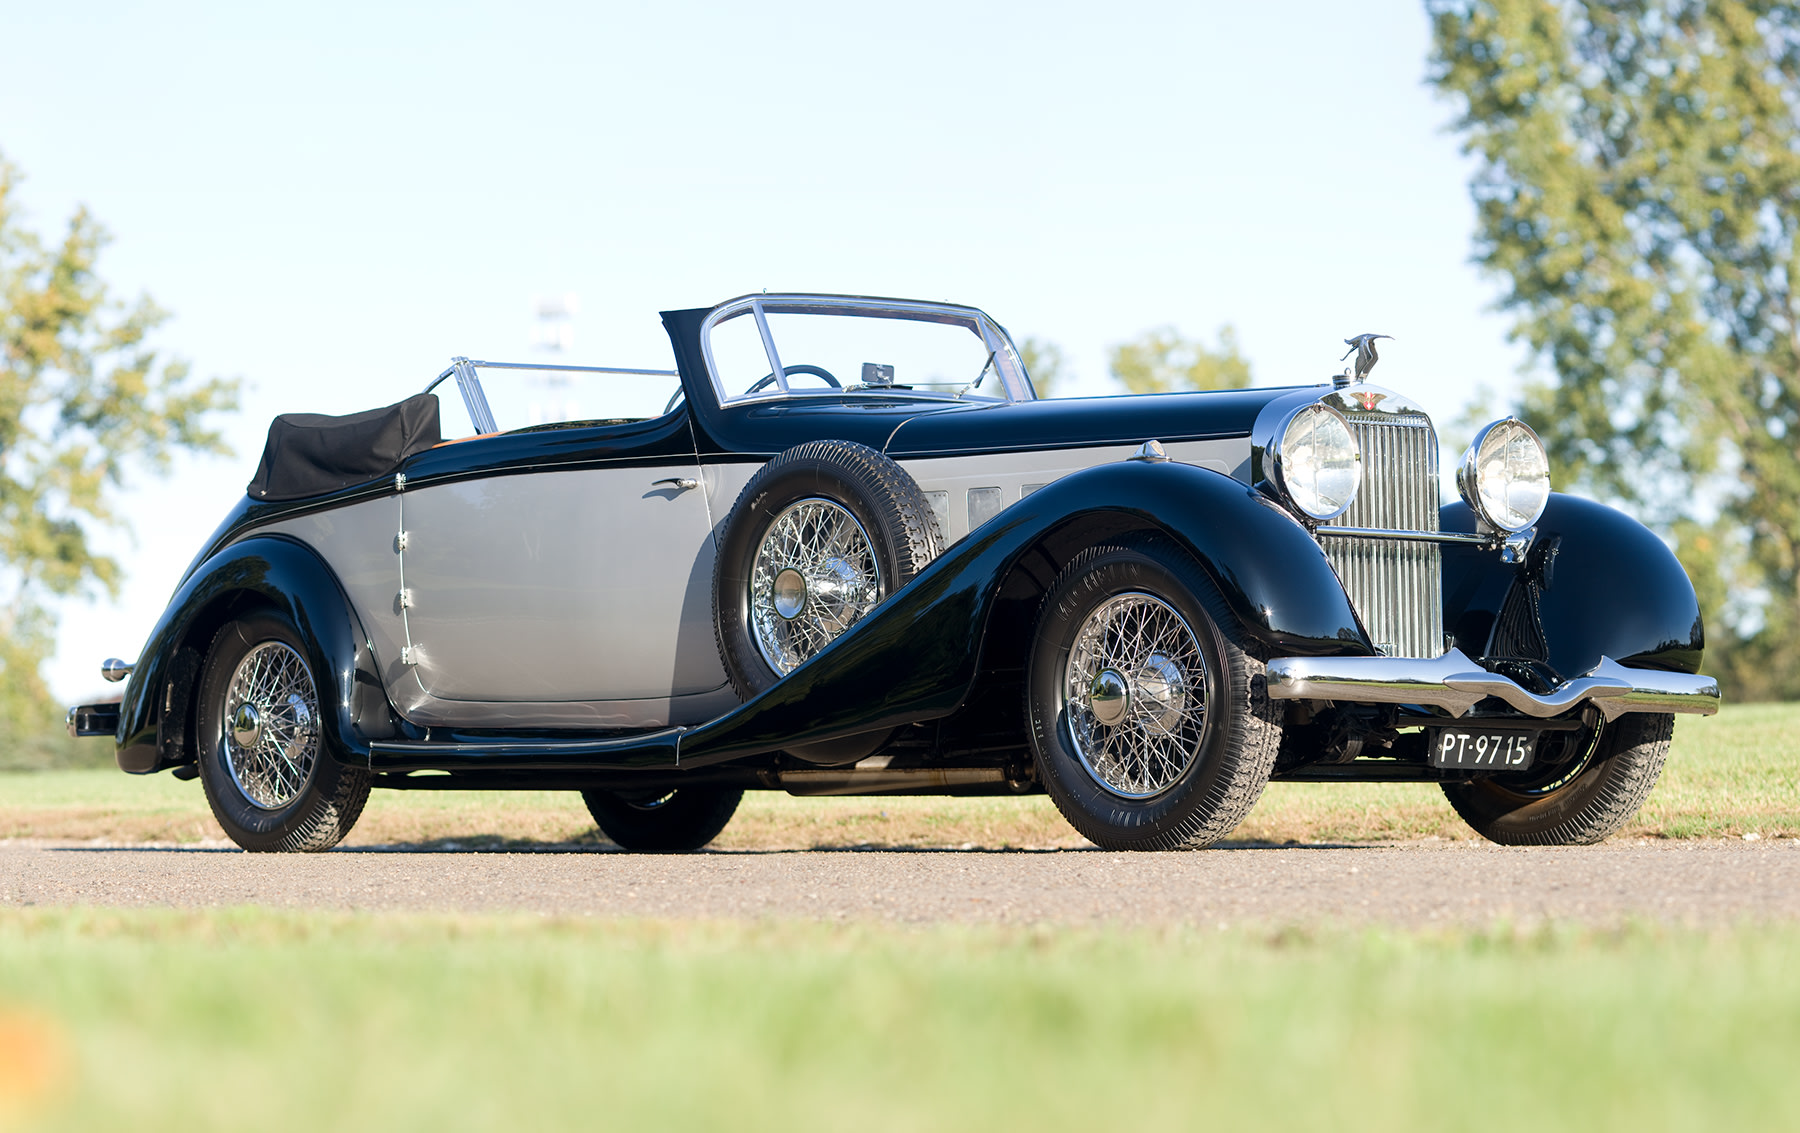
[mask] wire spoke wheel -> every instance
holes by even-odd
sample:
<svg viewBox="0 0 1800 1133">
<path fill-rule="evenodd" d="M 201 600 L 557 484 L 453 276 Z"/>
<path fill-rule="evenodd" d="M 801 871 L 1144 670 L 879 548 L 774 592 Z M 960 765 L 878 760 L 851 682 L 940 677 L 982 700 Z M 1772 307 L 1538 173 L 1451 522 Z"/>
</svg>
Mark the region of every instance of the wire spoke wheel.
<svg viewBox="0 0 1800 1133">
<path fill-rule="evenodd" d="M 1113 596 L 1094 609 L 1082 624 L 1069 655 L 1064 678 L 1065 717 L 1075 751 L 1093 778 L 1110 792 L 1126 798 L 1147 798 L 1170 788 L 1197 759 L 1207 723 L 1206 664 L 1197 637 L 1182 615 L 1160 598 L 1133 591 Z"/>
<path fill-rule="evenodd" d="M 746 482 L 721 529 L 713 573 L 713 626 L 724 669 L 739 700 L 749 700 L 777 683 L 870 615 L 876 606 L 908 585 L 938 554 L 943 539 L 929 501 L 904 468 L 874 448 L 844 440 L 819 440 L 795 445 L 771 459 Z M 837 740 L 828 751 L 806 744 L 809 755 L 837 763 L 852 758 Z"/>
<path fill-rule="evenodd" d="M 792 671 L 864 617 L 882 599 L 882 578 L 873 543 L 864 527 L 848 509 L 830 500 L 809 497 L 779 512 L 760 542 L 750 572 L 750 619 L 757 648 L 768 665 L 780 676 Z"/>
<path fill-rule="evenodd" d="M 258 807 L 272 811 L 289 805 L 303 794 L 319 754 L 318 697 L 307 667 L 297 652 L 285 643 L 270 640 L 253 647 L 237 665 L 225 692 L 223 708 L 225 763 L 232 780 L 247 800 Z"/>
<path fill-rule="evenodd" d="M 1272 770 L 1283 732 L 1278 711 L 1261 691 L 1262 664 L 1242 647 L 1235 618 L 1205 571 L 1185 550 L 1159 534 L 1141 531 L 1081 550 L 1060 571 L 1042 598 L 1025 671 L 1025 711 L 1036 768 L 1047 792 L 1069 823 L 1098 846 L 1118 850 L 1163 850 L 1210 845 L 1229 833 L 1253 807 Z"/>
</svg>

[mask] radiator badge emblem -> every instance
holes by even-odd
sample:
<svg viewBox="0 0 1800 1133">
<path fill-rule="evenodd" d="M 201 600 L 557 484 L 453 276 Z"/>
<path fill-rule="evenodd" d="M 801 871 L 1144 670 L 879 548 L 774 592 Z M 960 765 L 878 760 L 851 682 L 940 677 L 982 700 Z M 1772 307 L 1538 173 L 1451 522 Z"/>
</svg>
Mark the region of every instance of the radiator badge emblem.
<svg viewBox="0 0 1800 1133">
<path fill-rule="evenodd" d="M 1382 392 L 1360 390 L 1351 392 L 1349 396 L 1358 404 L 1363 411 L 1368 412 L 1373 411 L 1378 404 L 1386 399 L 1388 395 Z"/>
</svg>

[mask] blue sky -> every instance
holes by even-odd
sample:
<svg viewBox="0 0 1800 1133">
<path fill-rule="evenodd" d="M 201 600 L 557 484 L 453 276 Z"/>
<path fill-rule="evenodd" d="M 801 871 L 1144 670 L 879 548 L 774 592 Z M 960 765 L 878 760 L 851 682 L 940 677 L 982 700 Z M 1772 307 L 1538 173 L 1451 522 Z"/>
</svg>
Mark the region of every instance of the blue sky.
<svg viewBox="0 0 1800 1133">
<path fill-rule="evenodd" d="M 107 537 L 130 568 L 123 594 L 66 602 L 50 684 L 65 699 L 94 692 L 101 657 L 134 657 L 188 560 L 251 475 L 272 413 L 356 411 L 416 393 L 452 356 L 527 357 L 534 294 L 579 294 L 572 362 L 668 365 L 657 310 L 702 305 L 765 287 L 948 299 L 983 306 L 1013 332 L 1058 342 L 1087 390 L 1102 391 L 1107 347 L 1162 324 L 1207 337 L 1231 321 L 1260 385 L 1318 381 L 1337 369 L 1342 338 L 1368 329 L 1393 334 L 1377 375 L 1449 421 L 1481 388 L 1515 389 L 1521 356 L 1491 305 L 1497 289 L 1468 263 L 1473 216 L 1450 108 L 1424 85 L 1428 22 L 1417 4 L 1115 4 L 203 5 L 10 5 L 0 20 L 0 149 L 28 175 L 22 198 L 40 232 L 55 230 L 83 202 L 116 234 L 101 270 L 126 296 L 146 290 L 175 314 L 160 342 L 204 373 L 244 378 L 245 411 L 228 423 L 234 458 L 182 462 L 172 479 L 139 481 L 126 500 L 135 535 Z"/>
</svg>

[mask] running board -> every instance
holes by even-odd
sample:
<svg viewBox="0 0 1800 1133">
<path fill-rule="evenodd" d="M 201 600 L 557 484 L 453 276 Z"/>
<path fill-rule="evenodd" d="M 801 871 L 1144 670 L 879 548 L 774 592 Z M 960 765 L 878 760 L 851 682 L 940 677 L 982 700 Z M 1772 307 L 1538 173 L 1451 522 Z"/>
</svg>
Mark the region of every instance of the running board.
<svg viewBox="0 0 1800 1133">
<path fill-rule="evenodd" d="M 417 771 L 640 771 L 676 768 L 678 741 L 685 728 L 678 727 L 650 733 L 600 739 L 496 739 L 492 741 L 439 742 L 419 741 L 375 741 L 370 744 L 370 769 L 381 773 L 403 773 Z"/>
</svg>

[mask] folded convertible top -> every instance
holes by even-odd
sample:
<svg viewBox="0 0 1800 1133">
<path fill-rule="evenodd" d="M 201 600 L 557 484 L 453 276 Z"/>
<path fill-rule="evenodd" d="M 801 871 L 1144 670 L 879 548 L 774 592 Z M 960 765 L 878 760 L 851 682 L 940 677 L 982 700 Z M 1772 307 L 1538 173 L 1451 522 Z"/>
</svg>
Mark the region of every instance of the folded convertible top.
<svg viewBox="0 0 1800 1133">
<path fill-rule="evenodd" d="M 427 392 L 386 407 L 348 415 L 286 414 L 274 417 L 255 477 L 246 489 L 255 500 L 290 500 L 325 494 L 394 473 L 408 457 L 441 441 L 438 398 Z"/>
</svg>

